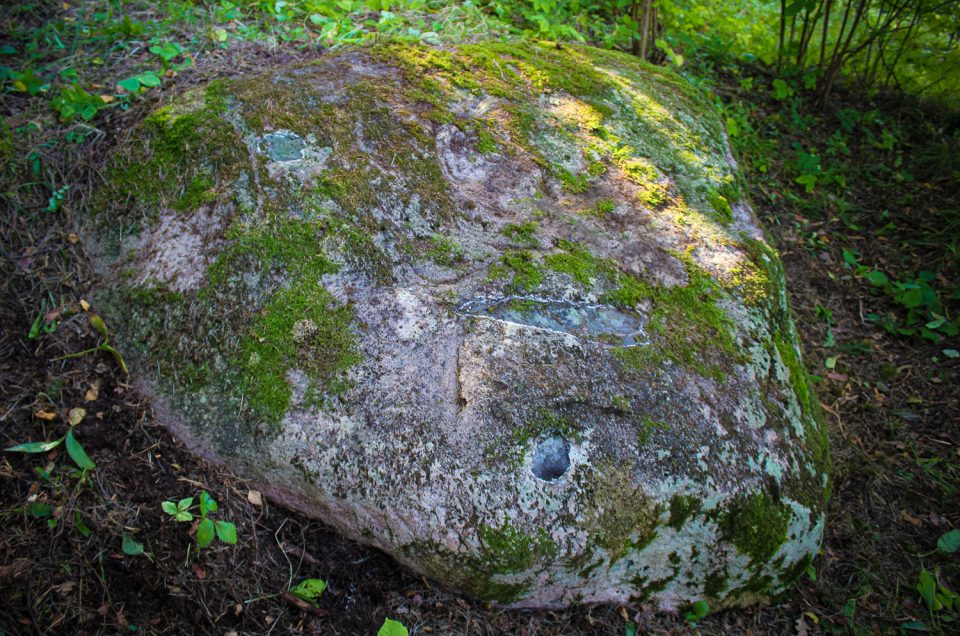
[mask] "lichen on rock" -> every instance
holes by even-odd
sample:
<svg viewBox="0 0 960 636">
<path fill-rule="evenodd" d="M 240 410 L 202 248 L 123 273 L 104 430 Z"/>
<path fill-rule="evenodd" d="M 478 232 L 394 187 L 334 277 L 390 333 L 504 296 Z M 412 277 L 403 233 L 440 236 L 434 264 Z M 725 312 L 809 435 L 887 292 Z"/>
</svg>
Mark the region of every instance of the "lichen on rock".
<svg viewBox="0 0 960 636">
<path fill-rule="evenodd" d="M 99 298 L 140 386 L 175 433 L 198 451 L 225 463 L 279 499 L 389 553 L 417 571 L 490 601 L 522 607 L 644 599 L 668 610 L 705 599 L 715 608 L 762 601 L 784 590 L 819 550 L 829 483 L 829 448 L 817 401 L 803 367 L 779 262 L 750 211 L 718 117 L 698 92 L 669 71 L 614 52 L 519 42 L 476 43 L 447 49 L 390 42 L 191 89 L 149 115 L 112 159 L 89 222 L 100 238 L 96 262 L 106 281 Z"/>
</svg>

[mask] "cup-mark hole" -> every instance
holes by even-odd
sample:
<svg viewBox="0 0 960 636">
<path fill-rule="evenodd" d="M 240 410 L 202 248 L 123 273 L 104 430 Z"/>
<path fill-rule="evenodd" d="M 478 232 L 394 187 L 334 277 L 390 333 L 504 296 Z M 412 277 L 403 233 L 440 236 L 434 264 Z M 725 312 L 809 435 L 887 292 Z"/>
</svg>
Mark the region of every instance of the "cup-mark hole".
<svg viewBox="0 0 960 636">
<path fill-rule="evenodd" d="M 568 471 L 570 464 L 569 451 L 570 453 L 570 443 L 560 434 L 553 434 L 539 441 L 534 449 L 532 465 L 532 471 L 535 476 L 545 481 L 553 481 L 559 478 Z"/>
</svg>

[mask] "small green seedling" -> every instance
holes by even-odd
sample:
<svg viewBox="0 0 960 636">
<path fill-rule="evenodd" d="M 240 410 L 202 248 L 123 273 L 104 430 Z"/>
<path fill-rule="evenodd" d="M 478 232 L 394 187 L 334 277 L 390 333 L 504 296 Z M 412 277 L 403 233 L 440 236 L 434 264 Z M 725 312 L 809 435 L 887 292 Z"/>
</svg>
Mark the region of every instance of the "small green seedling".
<svg viewBox="0 0 960 636">
<path fill-rule="evenodd" d="M 46 212 L 56 212 L 61 206 L 63 200 L 70 187 L 68 184 L 52 191 L 48 201 L 48 205 L 45 209 Z"/>
<path fill-rule="evenodd" d="M 694 625 L 708 615 L 709 609 L 709 605 L 706 601 L 700 600 L 693 603 L 689 611 L 685 612 L 684 615 L 685 620 Z"/>
<path fill-rule="evenodd" d="M 184 55 L 184 51 L 180 44 L 176 42 L 168 42 L 161 44 L 155 44 L 149 48 L 149 52 L 160 58 L 165 73 L 168 70 L 175 59 Z"/>
<path fill-rule="evenodd" d="M 931 573 L 925 569 L 921 569 L 916 588 L 927 607 L 929 611 L 930 618 L 936 631 L 940 630 L 942 623 L 955 623 L 960 615 L 960 595 L 954 592 L 943 584 L 939 579 L 939 572 Z"/>
<path fill-rule="evenodd" d="M 222 520 L 215 520 L 209 517 L 210 513 L 218 512 L 218 503 L 205 491 L 201 491 L 199 498 L 199 503 L 195 506 L 193 497 L 187 497 L 176 502 L 171 500 L 162 502 L 162 510 L 179 522 L 192 522 L 197 514 L 199 518 L 197 525 L 197 551 L 211 545 L 215 537 L 225 544 L 235 545 L 237 541 L 237 531 L 234 523 Z"/>
<path fill-rule="evenodd" d="M 66 355 L 56 358 L 56 360 L 62 360 L 77 357 L 100 351 L 111 353 L 125 374 L 130 374 L 123 358 L 117 349 L 110 345 L 110 333 L 105 323 L 101 317 L 93 312 L 88 314 L 91 326 L 103 337 L 103 341 L 97 346 L 78 352 Z"/>
</svg>

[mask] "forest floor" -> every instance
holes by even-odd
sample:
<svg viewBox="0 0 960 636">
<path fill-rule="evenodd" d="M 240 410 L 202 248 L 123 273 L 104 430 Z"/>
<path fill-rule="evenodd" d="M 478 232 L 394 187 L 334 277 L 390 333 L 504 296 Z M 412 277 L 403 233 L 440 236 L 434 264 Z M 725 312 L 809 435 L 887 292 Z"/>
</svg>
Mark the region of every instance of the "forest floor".
<svg viewBox="0 0 960 636">
<path fill-rule="evenodd" d="M 800 96 L 777 100 L 755 87 L 768 79 L 732 65 L 697 68 L 724 100 L 735 148 L 751 183 L 753 204 L 784 260 L 793 308 L 831 434 L 834 469 L 826 537 L 814 570 L 769 607 L 719 612 L 694 625 L 646 607 L 590 607 L 567 611 L 506 611 L 446 592 L 378 552 L 343 539 L 323 524 L 262 500 L 243 479 L 190 455 L 154 420 L 149 403 L 134 391 L 110 354 L 61 357 L 97 345 L 100 339 L 78 307 L 97 282 L 86 255 L 78 218 L 108 150 L 150 105 L 106 112 L 94 127 L 63 126 L 28 97 L 5 93 L 2 106 L 15 148 L 0 157 L 3 191 L 0 200 L 0 445 L 53 439 L 65 432 L 69 418 L 82 418 L 76 433 L 96 467 L 80 480 L 62 446 L 44 454 L 3 453 L 0 464 L 0 634 L 191 633 L 280 634 L 373 634 L 387 616 L 402 621 L 413 634 L 625 634 L 636 621 L 639 633 L 766 634 L 949 632 L 950 611 L 931 611 L 916 589 L 922 570 L 953 590 L 960 588 L 960 556 L 937 549 L 937 539 L 960 524 L 960 391 L 957 338 L 938 336 L 937 316 L 957 313 L 960 169 L 957 120 L 908 99 L 873 101 L 842 92 L 821 112 Z M 193 537 L 161 510 L 161 502 L 197 494 L 208 490 L 220 503 L 219 517 L 238 524 L 238 544 L 217 544 L 195 555 Z M 196 81 L 321 54 L 252 44 L 210 54 L 163 88 L 167 96 Z M 303 578 L 322 578 L 328 585 L 316 608 L 304 611 L 283 594 Z M 61 201 L 51 202 L 49 183 L 72 185 Z M 811 193 L 795 178 L 805 173 L 818 177 Z M 902 295 L 913 288 L 926 295 L 919 305 Z M 61 141 L 71 129 L 85 137 L 82 143 Z M 112 72 L 129 62 L 108 60 Z"/>
</svg>

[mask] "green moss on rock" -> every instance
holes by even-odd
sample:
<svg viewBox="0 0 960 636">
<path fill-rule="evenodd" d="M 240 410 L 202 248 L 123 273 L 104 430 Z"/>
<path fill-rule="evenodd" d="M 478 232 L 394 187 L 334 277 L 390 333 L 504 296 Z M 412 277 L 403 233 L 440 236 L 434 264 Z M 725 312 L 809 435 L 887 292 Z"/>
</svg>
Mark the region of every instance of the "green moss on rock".
<svg viewBox="0 0 960 636">
<path fill-rule="evenodd" d="M 510 240 L 523 245 L 533 246 L 538 243 L 535 234 L 540 224 L 535 221 L 529 221 L 521 224 L 507 224 L 502 231 L 502 234 Z"/>
<path fill-rule="evenodd" d="M 787 539 L 787 532 L 791 516 L 791 508 L 763 492 L 742 496 L 732 501 L 726 511 L 722 513 L 719 522 L 725 536 L 729 537 L 739 551 L 751 557 L 754 564 L 761 565 L 771 559 L 780 547 Z"/>
<path fill-rule="evenodd" d="M 528 292 L 533 290 L 542 283 L 542 274 L 537 264 L 533 253 L 523 250 L 509 252 L 500 257 L 500 267 L 491 268 L 489 275 L 492 279 L 507 276 L 512 276 L 508 288 L 514 291 L 523 292 Z"/>
<path fill-rule="evenodd" d="M 212 190 L 236 177 L 248 158 L 248 151 L 236 129 L 220 116 L 223 108 L 222 84 L 214 81 L 202 91 L 197 90 L 183 97 L 176 107 L 161 108 L 148 116 L 143 123 L 138 144 L 115 156 L 108 165 L 105 184 L 95 195 L 94 209 L 102 212 L 111 211 L 110 223 L 117 223 L 116 215 L 126 215 L 128 211 L 139 213 L 152 209 L 151 219 L 155 219 L 159 209 L 164 207 L 187 211 L 214 200 Z M 106 216 L 97 215 L 106 223 Z"/>
<path fill-rule="evenodd" d="M 338 306 L 330 294 L 318 284 L 301 283 L 279 291 L 262 310 L 248 335 L 240 342 L 238 360 L 242 364 L 244 393 L 266 421 L 279 422 L 289 407 L 292 391 L 287 375 L 289 369 L 295 367 L 304 371 L 315 384 L 312 388 L 335 393 L 343 390 L 343 385 L 336 383 L 339 373 L 348 369 L 362 359 L 356 344 L 356 335 L 350 330 L 354 315 L 348 307 Z"/>
<path fill-rule="evenodd" d="M 670 498 L 669 510 L 670 516 L 669 515 L 668 525 L 679 531 L 688 520 L 700 511 L 702 505 L 700 499 L 691 495 L 677 494 Z"/>
<path fill-rule="evenodd" d="M 531 568 L 538 558 L 548 558 L 556 554 L 557 547 L 544 530 L 536 536 L 531 536 L 523 532 L 508 522 L 504 522 L 500 527 L 494 527 L 483 525 L 479 526 L 479 536 L 482 548 L 482 553 L 480 569 L 492 574 L 510 574 L 523 572 Z"/>
</svg>

